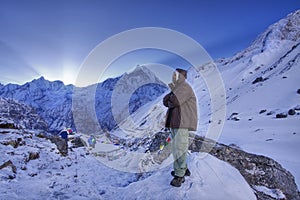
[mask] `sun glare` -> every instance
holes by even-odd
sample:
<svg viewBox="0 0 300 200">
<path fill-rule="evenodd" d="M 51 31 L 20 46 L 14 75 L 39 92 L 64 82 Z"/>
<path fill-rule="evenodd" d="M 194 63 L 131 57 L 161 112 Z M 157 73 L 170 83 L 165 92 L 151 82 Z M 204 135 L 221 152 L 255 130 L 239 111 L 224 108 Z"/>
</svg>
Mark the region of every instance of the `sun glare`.
<svg viewBox="0 0 300 200">
<path fill-rule="evenodd" d="M 69 65 L 67 65 L 63 67 L 63 71 L 61 79 L 64 83 L 65 85 L 70 84 L 75 84 L 77 74 L 76 76 L 76 72 L 78 71 L 75 70 L 76 68 Z"/>
</svg>

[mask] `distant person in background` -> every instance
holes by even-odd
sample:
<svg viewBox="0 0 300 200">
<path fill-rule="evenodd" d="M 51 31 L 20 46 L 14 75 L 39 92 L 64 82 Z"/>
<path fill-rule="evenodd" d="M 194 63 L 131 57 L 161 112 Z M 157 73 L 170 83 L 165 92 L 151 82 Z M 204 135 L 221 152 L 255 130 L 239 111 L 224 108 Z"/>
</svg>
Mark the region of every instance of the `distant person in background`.
<svg viewBox="0 0 300 200">
<path fill-rule="evenodd" d="M 197 127 L 198 120 L 197 115 L 197 100 L 192 88 L 186 81 L 187 77 L 187 71 L 182 69 L 177 68 L 173 74 L 172 81 L 169 85 L 171 92 L 165 96 L 163 100 L 163 104 L 168 108 L 165 127 L 170 128 L 171 132 L 172 140 L 172 152 L 174 160 L 173 166 L 174 170 L 170 173 L 174 177 L 170 184 L 175 187 L 180 187 L 185 180 L 184 176 L 190 176 L 191 174 L 187 166 L 187 161 L 188 141 L 189 131 L 196 131 Z"/>
<path fill-rule="evenodd" d="M 89 146 L 93 148 L 95 148 L 96 140 L 95 136 L 93 135 L 91 135 L 88 140 Z"/>
<path fill-rule="evenodd" d="M 62 154 L 67 155 L 68 153 L 68 134 L 72 134 L 72 132 L 73 132 L 71 128 L 66 129 L 62 130 L 59 134 L 60 135 L 63 140 L 64 138 L 65 143 L 65 147 L 62 149 L 64 149 L 64 153 Z"/>
</svg>

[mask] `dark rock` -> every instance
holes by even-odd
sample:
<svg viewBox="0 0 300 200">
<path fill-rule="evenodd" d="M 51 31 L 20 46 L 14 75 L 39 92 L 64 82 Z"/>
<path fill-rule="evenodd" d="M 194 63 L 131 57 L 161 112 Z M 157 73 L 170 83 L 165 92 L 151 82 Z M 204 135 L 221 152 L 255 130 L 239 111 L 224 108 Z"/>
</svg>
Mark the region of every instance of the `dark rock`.
<svg viewBox="0 0 300 200">
<path fill-rule="evenodd" d="M 12 170 L 13 173 L 17 173 L 17 169 L 15 165 L 13 164 L 11 160 L 9 160 L 5 162 L 1 165 L 0 166 L 0 170 L 10 166 Z"/>
<path fill-rule="evenodd" d="M 299 90 L 298 88 L 297 93 L 300 94 L 300 89 Z"/>
<path fill-rule="evenodd" d="M 13 123 L 0 123 L 0 128 L 7 129 L 18 129 L 18 127 Z"/>
<path fill-rule="evenodd" d="M 276 118 L 286 118 L 287 116 L 287 114 L 283 113 L 279 113 L 281 114 L 276 114 Z"/>
<path fill-rule="evenodd" d="M 56 144 L 57 148 L 61 154 L 61 155 L 66 156 L 68 153 L 68 146 L 66 141 L 62 138 L 58 136 L 53 136 L 49 138 L 52 143 Z"/>
<path fill-rule="evenodd" d="M 261 110 L 260 110 L 259 114 L 265 113 L 267 110 L 265 109 Z"/>
<path fill-rule="evenodd" d="M 255 191 L 256 196 L 259 197 L 260 200 L 274 200 L 274 198 L 273 198 L 268 195 L 264 193 L 259 191 Z M 284 198 L 283 200 L 285 200 Z"/>
<path fill-rule="evenodd" d="M 29 155 L 29 160 L 34 160 L 39 158 L 40 157 L 39 152 L 30 152 Z"/>
<path fill-rule="evenodd" d="M 10 131 L 4 130 L 0 130 L 0 134 L 5 134 L 10 133 Z"/>
<path fill-rule="evenodd" d="M 300 105 L 299 105 L 295 107 L 294 110 L 296 111 L 300 111 Z"/>
<path fill-rule="evenodd" d="M 37 176 L 37 173 L 29 173 L 28 175 L 31 177 Z"/>
<path fill-rule="evenodd" d="M 16 140 L 12 140 L 7 143 L 15 148 L 17 148 L 19 146 L 19 142 Z"/>
<path fill-rule="evenodd" d="M 251 83 L 253 84 L 257 84 L 255 83 L 266 81 L 264 80 L 267 80 L 262 77 L 258 77 Z"/>
<path fill-rule="evenodd" d="M 71 140 L 72 146 L 74 148 L 82 147 L 87 146 L 86 142 L 79 137 L 75 137 L 75 138 Z"/>
<path fill-rule="evenodd" d="M 232 113 L 228 119 L 229 120 L 238 121 L 241 119 L 238 117 L 238 113 L 234 113 L 236 112 Z"/>
<path fill-rule="evenodd" d="M 237 117 L 234 117 L 230 120 L 237 121 L 241 120 Z"/>
<path fill-rule="evenodd" d="M 39 133 L 35 135 L 38 137 L 41 138 L 47 138 L 45 134 L 43 133 Z"/>
<path fill-rule="evenodd" d="M 10 174 L 10 176 L 9 174 L 7 178 L 12 180 L 12 179 L 16 178 L 16 175 L 14 174 Z"/>
<path fill-rule="evenodd" d="M 27 143 L 23 140 L 21 139 L 23 138 L 19 138 L 15 140 L 0 141 L 0 144 L 7 145 L 5 146 L 9 145 L 13 146 L 11 147 L 17 148 L 17 147 L 25 145 Z"/>
<path fill-rule="evenodd" d="M 288 112 L 289 115 L 295 115 L 296 113 L 297 112 L 293 109 L 290 109 Z"/>
</svg>

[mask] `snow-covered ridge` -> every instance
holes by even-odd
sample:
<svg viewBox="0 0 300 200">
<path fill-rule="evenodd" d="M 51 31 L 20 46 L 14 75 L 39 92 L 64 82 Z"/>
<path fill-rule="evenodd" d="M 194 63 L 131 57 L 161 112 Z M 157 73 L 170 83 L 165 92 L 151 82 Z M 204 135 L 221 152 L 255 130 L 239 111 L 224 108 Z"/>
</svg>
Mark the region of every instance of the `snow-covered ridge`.
<svg viewBox="0 0 300 200">
<path fill-rule="evenodd" d="M 26 104 L 34 108 L 39 115 L 44 118 L 48 125 L 50 130 L 55 130 L 55 128 L 72 125 L 70 108 L 71 108 L 72 91 L 74 86 L 70 85 L 65 86 L 62 81 L 54 81 L 52 82 L 44 79 L 44 76 L 22 85 L 10 84 L 0 87 L 0 96 L 11 99 L 13 99 Z"/>
<path fill-rule="evenodd" d="M 275 52 L 285 50 L 281 47 L 285 46 L 289 46 L 298 45 L 300 38 L 300 32 L 299 34 L 300 26 L 300 10 L 298 10 L 292 13 L 291 13 L 286 17 L 275 23 L 271 25 L 253 41 L 251 45 L 246 49 L 241 51 L 236 54 L 231 58 L 217 60 L 216 62 L 222 65 L 226 65 L 230 63 L 236 62 L 242 58 L 251 57 L 252 54 L 259 54 L 267 51 Z"/>
<path fill-rule="evenodd" d="M 126 88 L 129 89 L 140 85 L 137 84 L 142 80 L 146 80 L 152 84 L 144 86 L 138 87 L 130 100 L 129 108 L 131 113 L 137 110 L 141 106 L 148 102 L 153 100 L 158 96 L 165 92 L 166 87 L 150 70 L 142 66 L 140 66 L 130 73 L 126 73 L 120 77 L 108 79 L 102 83 L 101 83 L 83 88 L 77 88 L 72 85 L 65 85 L 60 81 L 53 81 L 53 82 L 46 80 L 42 77 L 34 80 L 23 85 L 9 84 L 0 86 L 0 96 L 17 100 L 31 106 L 36 109 L 37 113 L 45 119 L 49 126 L 49 130 L 56 131 L 66 127 L 76 128 L 73 120 L 72 105 L 73 92 L 75 89 L 80 91 L 79 94 L 78 110 L 81 110 L 80 106 L 87 104 L 86 98 L 96 86 L 96 97 L 94 110 L 96 110 L 98 120 L 103 129 L 110 129 L 116 126 L 111 111 L 111 95 L 117 83 L 126 93 Z M 88 122 L 85 126 L 83 120 L 84 129 L 88 132 L 95 132 L 95 129 L 89 128 Z M 126 107 L 123 103 L 120 105 Z"/>
<path fill-rule="evenodd" d="M 47 125 L 45 121 L 39 117 L 39 116 L 33 108 L 29 106 L 22 103 L 17 102 L 13 100 L 0 97 L 0 124 L 1 128 L 6 127 L 16 128 L 21 129 L 39 129 L 43 130 L 47 129 Z"/>
<path fill-rule="evenodd" d="M 266 31 L 259 36 L 253 43 L 252 46 L 255 45 L 262 45 L 263 47 L 269 42 L 276 40 L 281 40 L 281 41 L 285 40 L 297 42 L 299 41 L 300 37 L 299 31 L 300 27 L 300 10 L 298 10 L 288 15 L 287 17 L 268 27 Z"/>
</svg>

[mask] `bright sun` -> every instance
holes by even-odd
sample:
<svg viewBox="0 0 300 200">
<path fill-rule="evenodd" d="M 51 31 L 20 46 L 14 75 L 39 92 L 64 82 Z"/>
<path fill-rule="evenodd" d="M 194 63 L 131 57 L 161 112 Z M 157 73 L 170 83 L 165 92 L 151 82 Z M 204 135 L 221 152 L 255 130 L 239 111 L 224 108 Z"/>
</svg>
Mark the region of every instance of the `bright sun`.
<svg viewBox="0 0 300 200">
<path fill-rule="evenodd" d="M 64 77 L 61 77 L 63 82 L 67 85 L 68 84 L 75 84 L 76 78 L 77 77 L 75 67 L 72 67 L 68 65 L 66 66 L 64 66 L 62 76 Z"/>
</svg>

